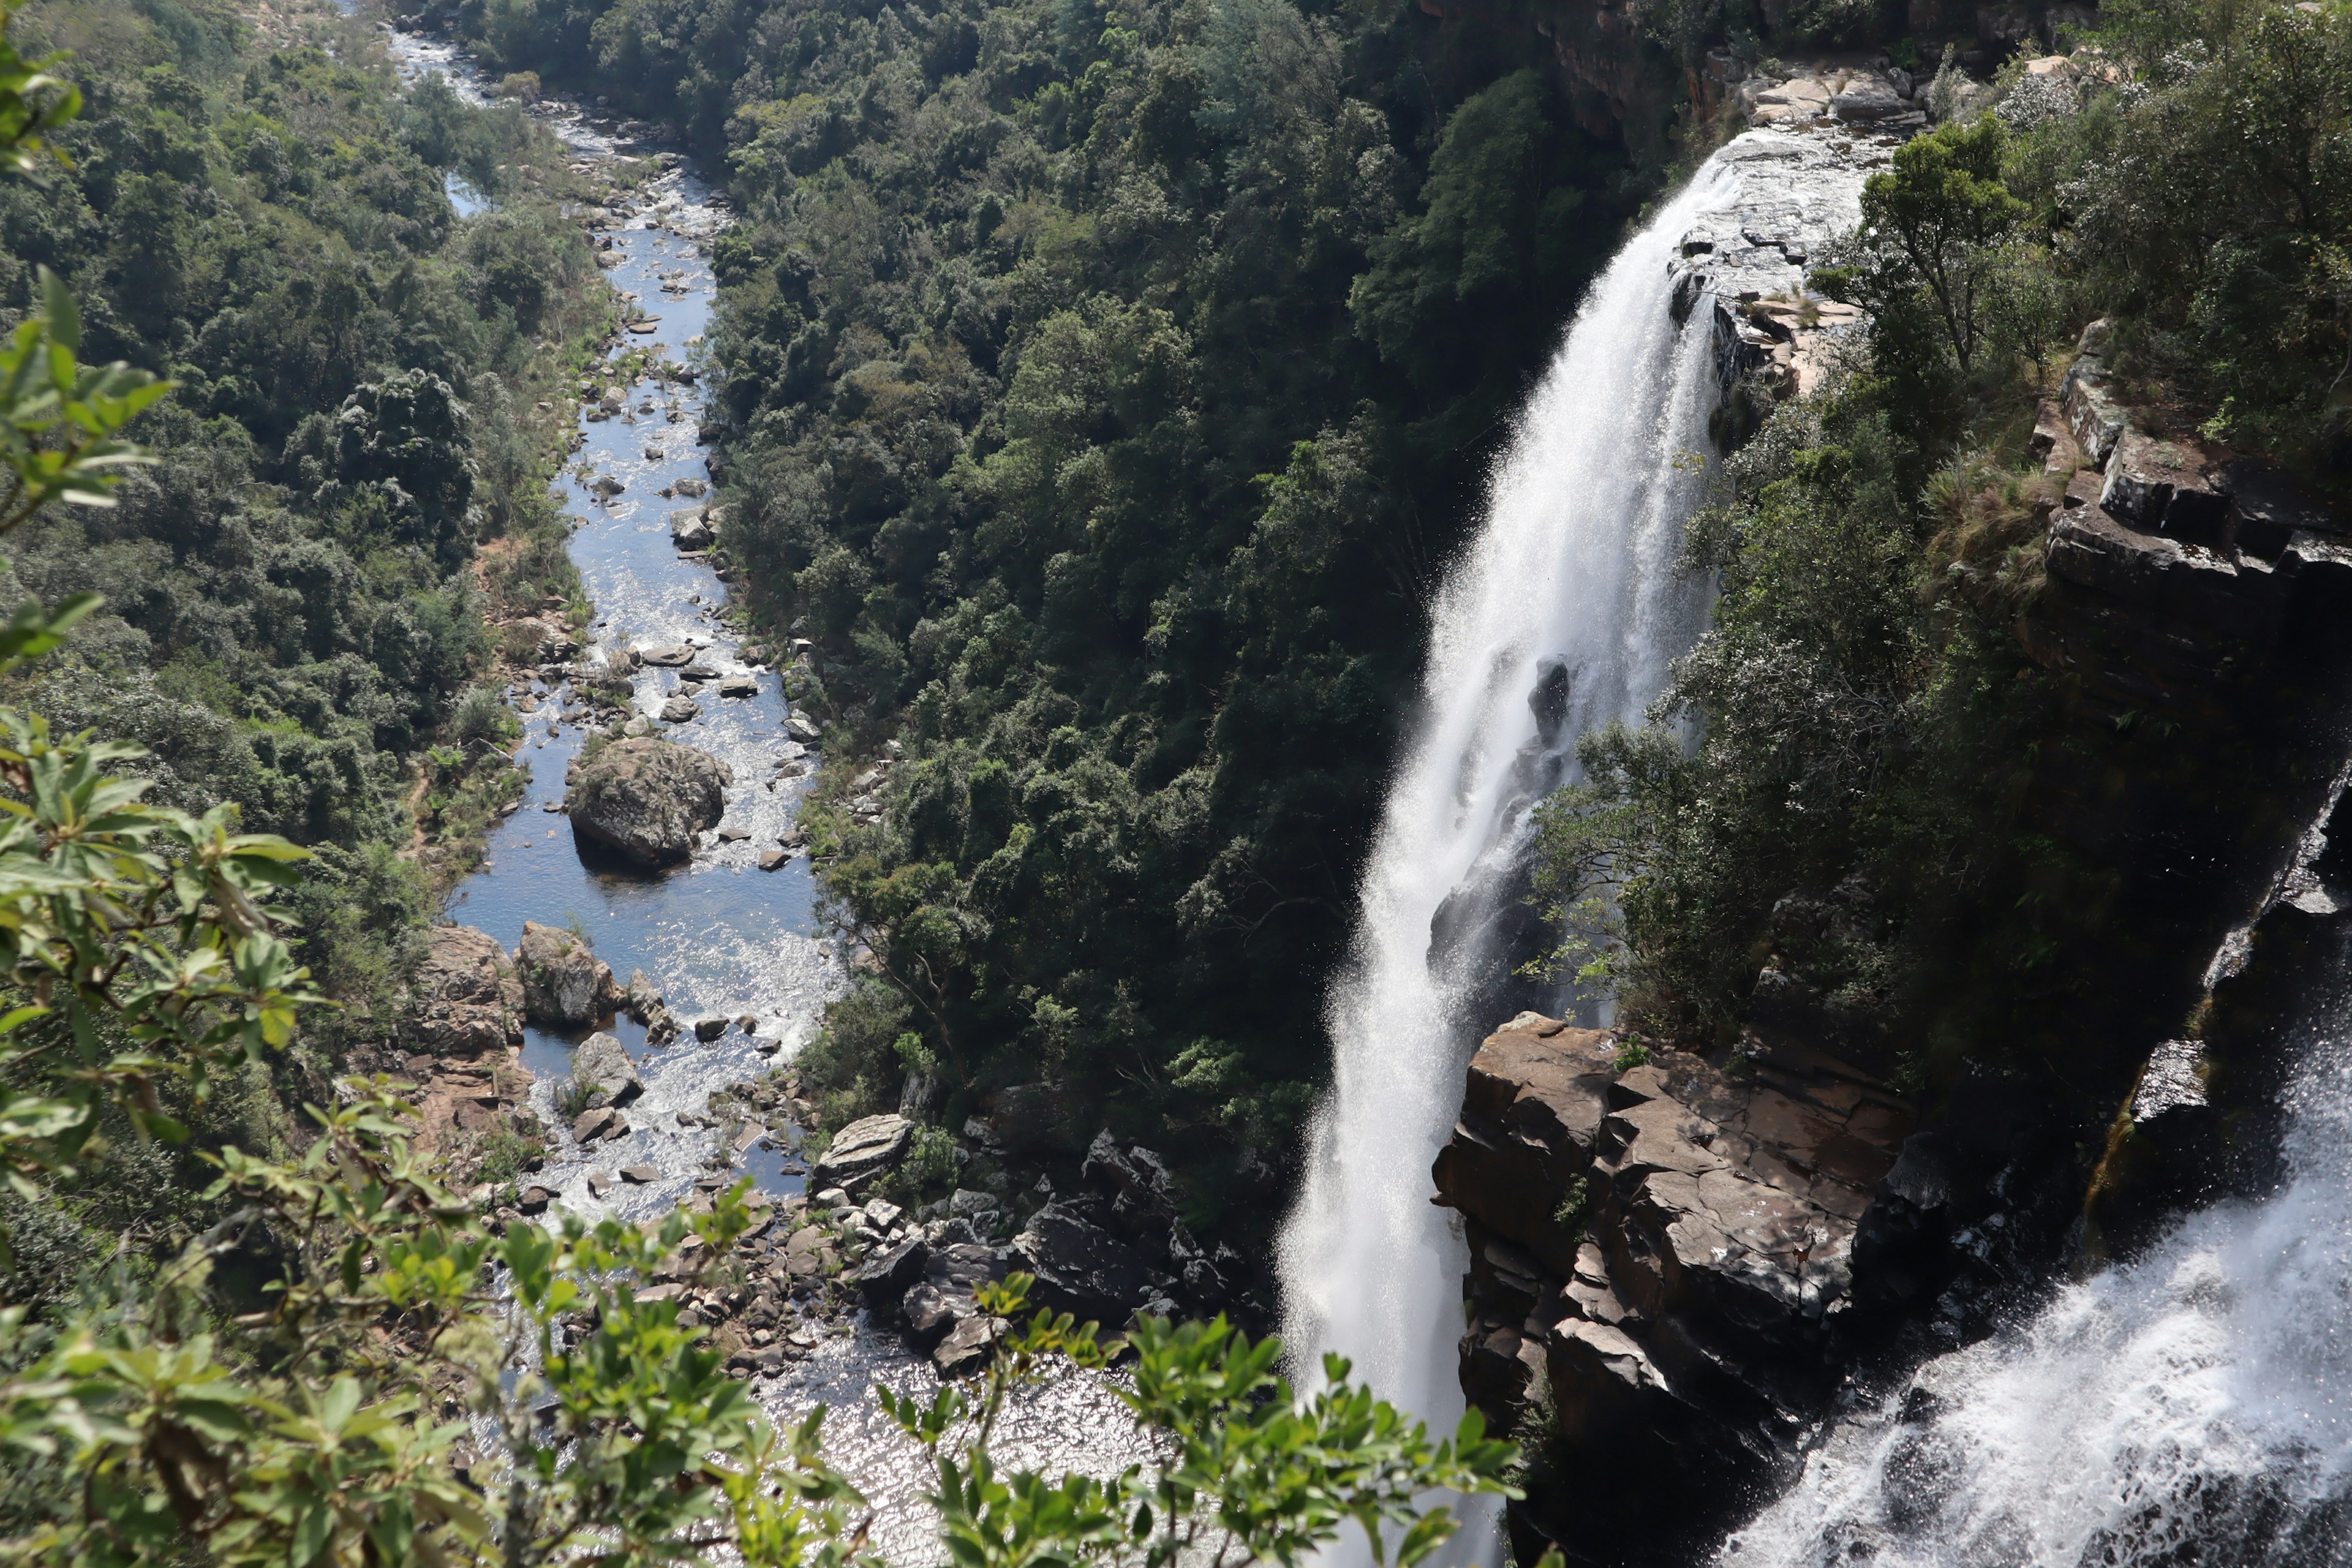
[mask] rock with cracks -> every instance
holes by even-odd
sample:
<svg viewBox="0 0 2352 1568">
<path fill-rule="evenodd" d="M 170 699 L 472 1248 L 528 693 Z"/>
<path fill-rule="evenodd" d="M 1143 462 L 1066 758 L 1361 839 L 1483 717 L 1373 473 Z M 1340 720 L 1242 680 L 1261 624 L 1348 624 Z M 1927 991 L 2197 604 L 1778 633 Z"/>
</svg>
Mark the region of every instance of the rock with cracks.
<svg viewBox="0 0 2352 1568">
<path fill-rule="evenodd" d="M 728 764 L 694 748 L 649 737 L 625 740 L 611 744 L 583 767 L 565 802 L 577 837 L 605 846 L 641 866 L 658 868 L 690 859 L 699 833 L 716 825 L 724 809 L 724 790 L 734 782 Z"/>
<path fill-rule="evenodd" d="M 467 926 L 442 926 L 427 934 L 427 952 L 408 993 L 413 1009 L 404 1032 L 406 1042 L 417 1051 L 438 1058 L 474 1058 L 521 1044 L 524 998 L 522 986 L 500 943 L 488 933 Z"/>
<path fill-rule="evenodd" d="M 625 999 L 609 965 L 595 957 L 583 939 L 572 931 L 526 920 L 516 957 L 525 1012 L 533 1022 L 566 1026 L 591 1023 L 618 1009 Z"/>
</svg>

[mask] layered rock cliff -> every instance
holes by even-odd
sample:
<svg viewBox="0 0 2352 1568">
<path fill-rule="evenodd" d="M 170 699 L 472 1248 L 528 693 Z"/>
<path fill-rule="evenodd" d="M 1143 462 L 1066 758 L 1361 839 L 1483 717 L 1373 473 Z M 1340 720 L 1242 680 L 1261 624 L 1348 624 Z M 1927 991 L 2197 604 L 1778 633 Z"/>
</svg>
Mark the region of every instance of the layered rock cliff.
<svg viewBox="0 0 2352 1568">
<path fill-rule="evenodd" d="M 2021 659 L 2050 692 L 2026 735 L 2012 828 L 2066 910 L 2056 960 L 2037 969 L 1986 967 L 1982 925 L 1924 973 L 1900 1009 L 1862 1016 L 1832 1003 L 1810 957 L 1874 918 L 1867 887 L 1792 891 L 1775 910 L 1741 1040 L 1710 1060 L 1523 1013 L 1486 1040 L 1470 1065 L 1459 1123 L 1434 1166 L 1435 1201 L 1458 1212 L 1470 1256 L 1460 1374 L 1469 1400 L 1531 1446 L 1529 1496 L 1508 1518 L 1522 1561 L 1556 1542 L 1574 1563 L 1685 1562 L 1785 1477 L 1815 1425 L 1875 1374 L 1975 1338 L 2067 1260 L 2128 1253 L 2181 1205 L 2268 1180 L 2265 1134 L 2299 999 L 2351 944 L 2352 851 L 2327 847 L 2352 722 L 2352 534 L 2280 478 L 2117 397 L 2105 329 L 2095 326 L 2042 425 L 2041 574 L 2013 621 Z M 1960 1058 L 1916 1105 L 1885 1077 L 1956 1040 Z"/>
</svg>

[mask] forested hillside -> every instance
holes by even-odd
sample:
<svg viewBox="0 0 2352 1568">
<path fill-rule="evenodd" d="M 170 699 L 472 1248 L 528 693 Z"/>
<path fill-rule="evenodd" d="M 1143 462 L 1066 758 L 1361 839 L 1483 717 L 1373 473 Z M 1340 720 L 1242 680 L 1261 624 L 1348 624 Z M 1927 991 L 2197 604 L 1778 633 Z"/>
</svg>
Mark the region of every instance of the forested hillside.
<svg viewBox="0 0 2352 1568">
<path fill-rule="evenodd" d="M 950 1124 L 985 1091 L 1041 1079 L 1069 1090 L 1073 1129 L 1104 1105 L 1219 1182 L 1246 1147 L 1280 1157 L 1324 1068 L 1318 1007 L 1349 925 L 1357 869 L 1420 661 L 1424 602 L 1469 517 L 1504 425 L 1628 215 L 1661 174 L 1577 131 L 1535 34 L 1444 26 L 1420 12 L 1243 4 L 685 4 L 494 3 L 466 7 L 467 30 L 508 66 L 575 81 L 724 153 L 743 221 L 719 249 L 725 321 L 713 347 L 730 419 L 726 552 L 814 649 L 801 689 L 868 747 L 898 733 L 905 746 L 878 821 L 835 803 L 828 879 L 893 976 L 839 1009 L 816 1058 L 841 1117 L 894 1098 L 909 1065 L 950 1086 Z"/>
<path fill-rule="evenodd" d="M 413 791 L 412 763 L 446 732 L 454 702 L 492 653 L 473 552 L 483 540 L 558 538 L 544 485 L 550 433 L 531 409 L 564 354 L 610 311 L 583 239 L 531 192 L 560 192 L 564 162 L 552 140 L 516 113 L 469 110 L 437 84 L 404 96 L 373 31 L 325 7 L 283 10 L 268 36 L 237 6 L 154 3 L 37 5 L 16 24 L 30 45 L 71 49 L 87 110 L 58 140 L 73 163 L 43 188 L 18 181 L 0 189 L 0 307 L 19 314 L 37 302 L 35 268 L 54 270 L 80 300 L 88 358 L 126 361 L 181 384 L 141 429 L 164 460 L 130 479 L 109 510 L 60 510 L 11 541 L 16 589 L 48 599 L 96 589 L 108 602 L 33 691 L 54 721 L 148 745 L 162 800 L 236 802 L 249 826 L 320 847 L 310 957 L 335 986 L 381 984 L 425 908 L 431 879 L 395 858 L 421 826 L 465 837 L 495 762 L 451 751 L 431 765 L 446 823 Z M 569 592 L 574 581 L 559 550 L 537 549 L 529 573 L 503 573 L 504 592 Z M 446 171 L 511 196 L 488 215 L 460 221 L 443 186 Z"/>
<path fill-rule="evenodd" d="M 510 782 L 505 711 L 491 694 L 463 700 L 492 667 L 487 608 L 576 588 L 546 489 L 551 434 L 531 406 L 576 346 L 592 350 L 611 309 L 582 237 L 532 194 L 530 167 L 558 190 L 563 165 L 551 140 L 515 114 L 467 109 L 443 88 L 404 93 L 373 31 L 324 6 L 280 9 L 267 34 L 235 5 L 37 5 L 13 23 L 23 44 L 69 50 L 85 111 L 55 139 L 70 163 L 0 185 L 0 308 L 11 327 L 43 305 L 37 269 L 48 268 L 79 302 L 82 356 L 171 377 L 179 389 L 135 425 L 158 463 L 125 471 L 108 508 L 51 507 L 8 539 L 9 604 L 100 592 L 105 603 L 55 655 L 9 677 L 10 700 L 36 705 L 53 728 L 142 746 L 155 801 L 194 810 L 232 802 L 248 830 L 281 834 L 316 851 L 314 872 L 293 894 L 297 955 L 343 1008 L 313 1014 L 299 1060 L 233 1086 L 198 1117 L 197 1149 L 233 1140 L 259 1153 L 283 1140 L 299 1085 L 333 1068 L 340 1041 L 380 1037 L 436 897 Z M 124 1242 L 129 1258 L 213 1210 L 195 1196 L 215 1179 L 194 1152 L 129 1139 L 123 1151 L 142 1179 L 60 1180 L 36 1203 L 8 1197 L 13 1300 L 69 1300 L 81 1271 Z M 460 220 L 443 185 L 452 169 L 480 189 L 511 187 L 494 215 Z"/>
</svg>

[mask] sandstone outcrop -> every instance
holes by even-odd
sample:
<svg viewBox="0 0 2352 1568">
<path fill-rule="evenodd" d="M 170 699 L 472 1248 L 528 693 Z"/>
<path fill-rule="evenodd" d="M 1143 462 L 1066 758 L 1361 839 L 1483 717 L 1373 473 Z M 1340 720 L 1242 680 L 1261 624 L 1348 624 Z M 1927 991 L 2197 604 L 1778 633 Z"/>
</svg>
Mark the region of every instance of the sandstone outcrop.
<svg viewBox="0 0 2352 1568">
<path fill-rule="evenodd" d="M 696 749 L 650 737 L 614 742 L 581 768 L 565 801 L 577 837 L 606 846 L 640 866 L 658 868 L 690 859 L 698 834 L 717 824 L 724 810 L 724 790 L 734 782 L 728 764 Z"/>
<path fill-rule="evenodd" d="M 1515 1526 L 1541 1538 L 1558 1518 L 1611 1519 L 1663 1468 L 1693 1494 L 1722 1498 L 1763 1479 L 1837 1384 L 1833 1331 L 1853 1301 L 1853 1259 L 1860 1225 L 1914 1121 L 1912 1108 L 1873 1079 L 1824 1054 L 1792 1046 L 1765 1047 L 1734 1076 L 1675 1050 L 1621 1070 L 1619 1037 L 1527 1013 L 1488 1038 L 1472 1060 L 1460 1122 L 1435 1163 L 1436 1201 L 1461 1213 L 1472 1259 L 1461 1366 L 1465 1392 L 1498 1429 L 1514 1429 L 1531 1403 L 1549 1405 L 1564 1461 L 1537 1511 L 1515 1514 Z M 1688 1522 L 1701 1532 L 1717 1519 L 1693 1508 Z"/>
<path fill-rule="evenodd" d="M 812 1187 L 847 1186 L 869 1178 L 896 1164 L 903 1157 L 912 1137 L 914 1124 L 905 1117 L 883 1113 L 853 1121 L 837 1131 L 812 1171 Z"/>
<path fill-rule="evenodd" d="M 608 963 L 596 958 L 585 941 L 570 930 L 526 921 L 514 963 L 520 976 L 525 1012 L 531 1021 L 561 1026 L 592 1023 L 621 1008 L 625 999 Z"/>
<path fill-rule="evenodd" d="M 451 925 L 434 928 L 427 935 L 427 952 L 409 989 L 411 1009 L 403 1037 L 415 1051 L 436 1058 L 475 1058 L 520 1045 L 525 992 L 507 954 L 496 939 L 475 928 Z"/>
</svg>

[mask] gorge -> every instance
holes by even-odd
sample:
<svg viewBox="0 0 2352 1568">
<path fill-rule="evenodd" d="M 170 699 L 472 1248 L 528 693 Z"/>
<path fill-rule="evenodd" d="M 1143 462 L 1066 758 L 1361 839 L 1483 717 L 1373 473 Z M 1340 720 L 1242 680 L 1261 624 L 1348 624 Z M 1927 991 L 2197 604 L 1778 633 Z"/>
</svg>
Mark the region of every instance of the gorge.
<svg viewBox="0 0 2352 1568">
<path fill-rule="evenodd" d="M 2347 1555 L 2343 985 L 2352 574 L 2342 236 L 2352 223 L 2352 11 L 2306 3 L 2043 6 L 1295 5 L 1284 0 L 485 0 L 434 5 L 42 0 L 0 30 L 89 84 L 0 71 L 0 270 L 16 619 L 1 636 L 0 1033 L 0 1518 L 42 1562 L 1049 1563 L 1364 1561 L 1652 1565 L 2334 1563 Z"/>
</svg>

